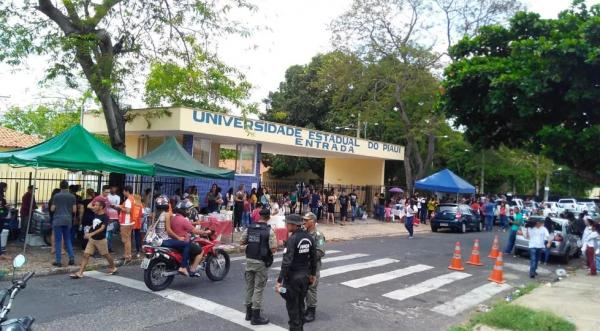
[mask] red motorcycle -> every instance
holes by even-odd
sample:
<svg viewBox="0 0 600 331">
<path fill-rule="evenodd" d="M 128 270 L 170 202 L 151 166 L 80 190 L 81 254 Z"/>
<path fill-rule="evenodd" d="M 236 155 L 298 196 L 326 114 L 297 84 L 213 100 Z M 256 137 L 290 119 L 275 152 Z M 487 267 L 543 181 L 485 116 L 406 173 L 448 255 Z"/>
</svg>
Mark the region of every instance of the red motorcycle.
<svg viewBox="0 0 600 331">
<path fill-rule="evenodd" d="M 183 258 L 182 253 L 175 249 L 164 247 L 149 245 L 144 245 L 143 249 L 145 256 L 140 268 L 144 269 L 144 281 L 147 287 L 153 291 L 160 291 L 165 289 L 172 283 L 174 276 L 179 274 L 178 269 L 179 269 Z M 193 238 L 192 242 L 199 244 L 202 248 L 205 258 L 196 271 L 197 272 L 204 270 L 208 278 L 213 281 L 222 281 L 226 276 L 230 268 L 230 259 L 228 253 L 218 246 L 220 242 L 212 236 L 211 239 L 200 237 Z M 190 256 L 191 261 L 195 256 Z"/>
</svg>

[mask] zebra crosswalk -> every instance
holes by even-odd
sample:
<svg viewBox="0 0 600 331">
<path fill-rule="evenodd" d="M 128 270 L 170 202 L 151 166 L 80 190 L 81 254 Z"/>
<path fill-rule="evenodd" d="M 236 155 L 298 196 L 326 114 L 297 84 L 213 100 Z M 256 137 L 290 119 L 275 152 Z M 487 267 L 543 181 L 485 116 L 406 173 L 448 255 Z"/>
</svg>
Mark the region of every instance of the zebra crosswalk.
<svg viewBox="0 0 600 331">
<path fill-rule="evenodd" d="M 378 289 L 393 287 L 400 287 L 377 295 L 395 302 L 403 302 L 409 299 L 438 291 L 455 283 L 459 284 L 458 290 L 464 292 L 454 295 L 452 299 L 427 309 L 433 312 L 450 317 L 457 315 L 489 299 L 502 292 L 509 290 L 512 286 L 505 284 L 500 285 L 483 280 L 478 283 L 471 281 L 467 283 L 459 283 L 475 277 L 469 272 L 450 271 L 443 267 L 436 267 L 424 264 L 404 265 L 397 259 L 386 257 L 376 257 L 366 253 L 347 253 L 337 250 L 328 250 L 322 261 L 320 276 L 322 281 L 341 285 L 346 288 L 355 290 L 366 289 L 372 294 L 371 286 L 381 285 Z M 416 283 L 403 281 L 402 278 L 417 276 L 420 281 Z M 274 259 L 274 264 L 280 264 L 282 260 L 281 256 Z M 280 271 L 280 265 L 274 265 L 271 270 Z M 429 274 L 436 274 L 433 276 L 426 276 Z M 357 278 L 356 274 L 361 274 Z"/>
</svg>

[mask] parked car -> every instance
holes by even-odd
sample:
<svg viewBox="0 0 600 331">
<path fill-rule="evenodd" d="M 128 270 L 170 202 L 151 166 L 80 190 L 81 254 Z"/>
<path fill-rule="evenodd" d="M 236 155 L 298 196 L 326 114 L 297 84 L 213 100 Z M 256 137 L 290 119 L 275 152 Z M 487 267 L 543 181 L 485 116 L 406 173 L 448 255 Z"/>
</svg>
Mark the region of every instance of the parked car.
<svg viewBox="0 0 600 331">
<path fill-rule="evenodd" d="M 568 199 L 559 199 L 558 203 L 563 206 L 563 210 L 564 212 L 569 211 L 574 213 L 578 213 L 582 212 L 581 208 L 578 204 L 576 199 L 570 198 L 566 198 Z"/>
<path fill-rule="evenodd" d="M 556 256 L 560 258 L 563 263 L 567 264 L 572 257 L 579 257 L 581 254 L 581 241 L 578 236 L 572 233 L 567 219 L 555 217 L 548 217 L 550 218 L 549 222 L 544 222 L 553 240 L 553 242 L 550 250 L 551 256 Z M 522 226 L 516 237 L 514 252 L 515 255 L 519 255 L 525 252 L 529 252 L 529 239 L 525 238 L 524 234 L 526 229 Z M 528 223 L 532 225 L 539 219 L 545 220 L 547 218 L 540 216 L 533 216 L 528 219 Z"/>
<path fill-rule="evenodd" d="M 580 211 L 582 212 L 584 211 L 588 211 L 589 214 L 593 214 L 597 212 L 596 204 L 593 202 L 578 202 L 578 206 Z"/>
<path fill-rule="evenodd" d="M 439 228 L 446 228 L 463 233 L 467 232 L 467 230 L 482 231 L 483 229 L 483 223 L 478 213 L 471 210 L 470 206 L 465 204 L 445 203 L 437 206 L 434 217 L 431 221 L 431 228 L 433 232 L 437 232 Z"/>
<path fill-rule="evenodd" d="M 557 216 L 561 213 L 563 209 L 561 205 L 554 201 L 547 201 L 549 202 L 545 202 L 542 204 L 543 212 L 543 216 L 545 217 L 550 215 Z"/>
</svg>

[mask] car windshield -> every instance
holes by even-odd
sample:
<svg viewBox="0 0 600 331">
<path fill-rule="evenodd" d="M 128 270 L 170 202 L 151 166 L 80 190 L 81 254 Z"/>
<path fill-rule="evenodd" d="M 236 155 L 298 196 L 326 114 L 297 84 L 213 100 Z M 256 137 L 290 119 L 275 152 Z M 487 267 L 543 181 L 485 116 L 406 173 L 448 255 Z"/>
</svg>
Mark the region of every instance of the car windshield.
<svg viewBox="0 0 600 331">
<path fill-rule="evenodd" d="M 458 207 L 457 206 L 447 205 L 440 205 L 442 206 L 438 206 L 438 212 L 443 213 L 456 213 L 458 209 Z"/>
</svg>

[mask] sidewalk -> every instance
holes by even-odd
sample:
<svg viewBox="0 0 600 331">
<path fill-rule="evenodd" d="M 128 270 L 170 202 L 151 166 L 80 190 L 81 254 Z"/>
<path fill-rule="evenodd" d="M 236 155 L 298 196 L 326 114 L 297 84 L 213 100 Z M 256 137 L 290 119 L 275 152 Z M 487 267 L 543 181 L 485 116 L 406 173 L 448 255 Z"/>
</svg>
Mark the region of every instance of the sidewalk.
<svg viewBox="0 0 600 331">
<path fill-rule="evenodd" d="M 516 299 L 513 303 L 537 310 L 546 310 L 566 319 L 576 325 L 577 330 L 584 331 L 600 330 L 600 315 L 597 308 L 600 307 L 600 297 L 597 292 L 600 287 L 600 276 L 591 277 L 586 275 L 586 270 L 579 269 L 574 273 L 570 273 L 569 276 L 561 281 L 540 286 L 528 294 Z"/>
<path fill-rule="evenodd" d="M 362 221 L 349 222 L 344 226 L 337 224 L 319 224 L 318 228 L 330 242 L 372 237 L 406 235 L 407 231 L 402 223 L 383 223 L 373 219 Z M 50 247 L 34 247 L 28 246 L 26 252 L 27 264 L 16 274 L 22 274 L 31 271 L 35 271 L 37 276 L 71 273 L 78 270 L 83 251 L 78 247 L 74 247 L 76 266 L 67 266 L 68 259 L 67 255 L 62 256 L 63 267 L 59 268 L 50 265 L 54 260 L 54 255 L 50 253 Z M 23 244 L 14 241 L 8 243 L 6 254 L 7 258 L 0 260 L 0 280 L 12 277 L 12 258 L 23 251 Z M 241 232 L 233 232 L 233 244 L 226 244 L 225 249 L 230 254 L 240 253 L 240 248 L 238 244 L 241 238 Z M 89 270 L 105 269 L 108 264 L 104 258 L 91 258 L 87 268 Z M 115 252 L 111 254 L 119 266 L 121 260 L 123 247 L 118 237 L 113 240 L 113 248 Z M 430 232 L 430 225 L 421 225 L 414 228 L 416 234 Z M 134 259 L 129 265 L 139 264 L 142 258 Z"/>
</svg>

